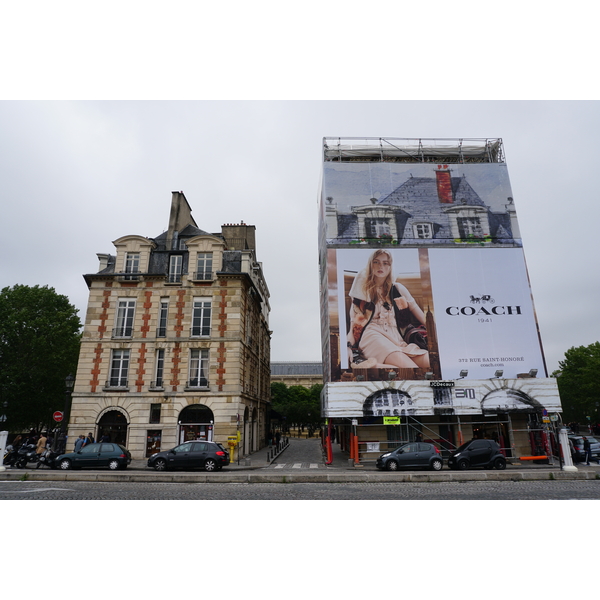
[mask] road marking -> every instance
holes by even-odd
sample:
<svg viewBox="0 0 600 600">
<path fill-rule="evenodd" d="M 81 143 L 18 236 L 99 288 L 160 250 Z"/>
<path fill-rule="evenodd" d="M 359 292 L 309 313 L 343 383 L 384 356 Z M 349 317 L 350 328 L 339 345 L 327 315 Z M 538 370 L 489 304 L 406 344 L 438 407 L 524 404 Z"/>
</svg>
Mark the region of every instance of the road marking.
<svg viewBox="0 0 600 600">
<path fill-rule="evenodd" d="M 318 470 L 319 465 L 315 463 L 311 463 L 309 467 L 310 468 L 312 469 L 317 468 Z"/>
<path fill-rule="evenodd" d="M 16 494 L 27 493 L 32 493 L 48 491 L 67 491 L 74 492 L 74 489 L 64 488 L 54 488 L 48 487 L 50 488 L 39 488 L 27 490 L 3 490 L 3 493 L 12 493 Z"/>
<path fill-rule="evenodd" d="M 301 469 L 302 467 L 302 463 L 294 463 L 292 467 L 292 468 L 297 469 Z"/>
</svg>

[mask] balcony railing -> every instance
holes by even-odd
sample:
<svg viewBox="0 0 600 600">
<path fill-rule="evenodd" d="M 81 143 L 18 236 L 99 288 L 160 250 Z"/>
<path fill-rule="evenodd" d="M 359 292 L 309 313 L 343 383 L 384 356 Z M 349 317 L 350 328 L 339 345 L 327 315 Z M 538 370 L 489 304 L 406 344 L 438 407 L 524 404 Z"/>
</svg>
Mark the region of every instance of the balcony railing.
<svg viewBox="0 0 600 600">
<path fill-rule="evenodd" d="M 121 327 L 117 327 L 112 330 L 112 338 L 131 338 L 133 333 L 133 327 L 129 326 L 123 326 Z"/>
<path fill-rule="evenodd" d="M 209 385 L 208 383 L 208 379 L 202 377 L 190 379 L 187 383 L 186 389 L 208 389 Z"/>
<path fill-rule="evenodd" d="M 155 390 L 160 390 L 164 389 L 164 383 L 163 379 L 157 379 L 156 381 L 152 381 L 150 384 L 150 389 Z"/>
<path fill-rule="evenodd" d="M 106 382 L 105 389 L 128 389 L 128 379 L 123 377 L 112 377 Z"/>
<path fill-rule="evenodd" d="M 210 326 L 192 326 L 190 330 L 190 337 L 210 337 L 211 330 Z"/>
<path fill-rule="evenodd" d="M 182 274 L 180 273 L 168 273 L 167 275 L 167 279 L 168 283 L 181 283 L 182 279 Z"/>
<path fill-rule="evenodd" d="M 195 272 L 194 275 L 194 280 L 197 281 L 213 281 L 214 279 L 214 274 L 211 272 Z"/>
</svg>

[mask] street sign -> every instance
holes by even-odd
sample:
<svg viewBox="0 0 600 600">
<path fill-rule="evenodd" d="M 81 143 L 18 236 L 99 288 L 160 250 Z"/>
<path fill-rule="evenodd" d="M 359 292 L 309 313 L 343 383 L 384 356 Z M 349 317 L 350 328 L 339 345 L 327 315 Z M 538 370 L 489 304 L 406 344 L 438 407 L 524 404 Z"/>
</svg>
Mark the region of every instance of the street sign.
<svg viewBox="0 0 600 600">
<path fill-rule="evenodd" d="M 383 424 L 386 425 L 397 425 L 401 424 L 401 418 L 399 417 L 383 417 Z"/>
<path fill-rule="evenodd" d="M 59 411 L 55 411 L 53 414 L 53 420 L 56 422 L 60 422 L 62 421 L 64 417 L 63 412 Z"/>
</svg>

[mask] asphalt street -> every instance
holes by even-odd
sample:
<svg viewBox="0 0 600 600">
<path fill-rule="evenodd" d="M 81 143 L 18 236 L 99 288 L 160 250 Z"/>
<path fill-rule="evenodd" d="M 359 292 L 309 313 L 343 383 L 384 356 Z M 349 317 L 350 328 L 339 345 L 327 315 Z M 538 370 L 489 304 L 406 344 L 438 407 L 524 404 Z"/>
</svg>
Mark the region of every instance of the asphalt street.
<svg viewBox="0 0 600 600">
<path fill-rule="evenodd" d="M 295 484 L 263 483 L 212 483 L 208 484 L 188 483 L 130 483 L 108 482 L 64 482 L 0 481 L 0 500 L 596 500 L 600 499 L 600 480 L 578 481 L 463 482 L 449 483 L 299 483 Z"/>
</svg>

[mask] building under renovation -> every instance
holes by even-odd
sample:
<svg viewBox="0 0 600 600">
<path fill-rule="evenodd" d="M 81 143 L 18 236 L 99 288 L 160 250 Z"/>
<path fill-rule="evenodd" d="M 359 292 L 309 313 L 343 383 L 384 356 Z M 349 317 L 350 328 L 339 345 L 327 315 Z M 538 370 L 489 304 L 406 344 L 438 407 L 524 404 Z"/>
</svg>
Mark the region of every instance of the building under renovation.
<svg viewBox="0 0 600 600">
<path fill-rule="evenodd" d="M 356 461 L 375 459 L 381 451 L 418 438 L 433 442 L 446 452 L 475 437 L 496 439 L 508 458 L 552 454 L 552 423 L 560 419 L 561 404 L 555 379 L 548 377 L 535 313 L 516 212 L 501 139 L 467 139 L 436 140 L 324 138 L 319 230 L 323 366 L 322 412 L 339 441 Z"/>
<path fill-rule="evenodd" d="M 223 225 L 219 233 L 210 233 L 198 228 L 183 192 L 173 192 L 167 231 L 157 236 L 126 235 L 114 241 L 115 253 L 99 255 L 99 271 L 84 276 L 90 292 L 68 430 L 69 439 L 92 432 L 97 439 L 107 436 L 109 440 L 126 445 L 134 458 L 139 459 L 189 440 L 213 440 L 226 445 L 231 437 L 239 439 L 239 454 L 246 455 L 265 445 L 270 402 L 270 367 L 269 294 L 261 265 L 256 256 L 255 227 L 244 223 Z"/>
</svg>

